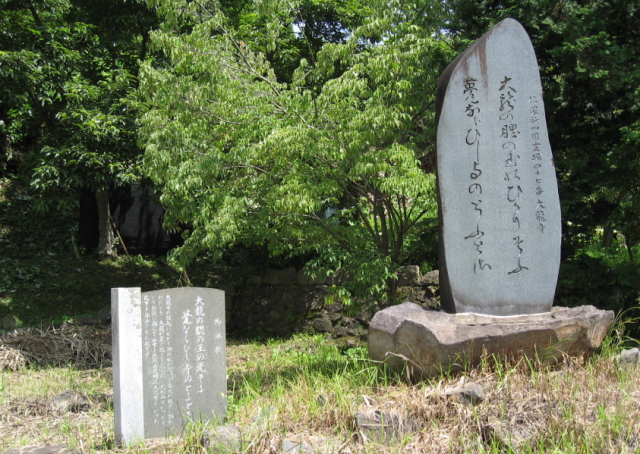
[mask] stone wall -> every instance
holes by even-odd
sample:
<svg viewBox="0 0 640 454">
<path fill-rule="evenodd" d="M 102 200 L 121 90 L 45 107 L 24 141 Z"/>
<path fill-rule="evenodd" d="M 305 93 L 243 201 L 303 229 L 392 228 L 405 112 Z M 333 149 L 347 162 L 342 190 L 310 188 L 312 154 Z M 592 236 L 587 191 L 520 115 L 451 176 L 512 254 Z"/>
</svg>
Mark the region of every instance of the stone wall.
<svg viewBox="0 0 640 454">
<path fill-rule="evenodd" d="M 355 336 L 364 336 L 372 315 L 381 308 L 375 303 L 364 307 L 361 311 L 354 314 L 337 299 L 333 304 L 325 304 L 331 286 L 339 284 L 349 276 L 340 273 L 325 279 L 312 278 L 301 271 L 292 267 L 282 270 L 267 269 L 262 275 L 250 277 L 244 287 L 238 291 L 232 286 L 223 287 L 226 293 L 227 310 L 226 315 L 229 334 L 240 336 L 266 338 L 276 336 L 285 336 L 297 332 L 313 332 L 326 333 L 332 337 Z M 418 266 L 407 266 L 400 269 L 398 281 L 398 298 L 402 301 L 411 301 L 424 306 L 434 308 L 439 306 L 438 271 L 433 271 L 421 276 Z"/>
</svg>

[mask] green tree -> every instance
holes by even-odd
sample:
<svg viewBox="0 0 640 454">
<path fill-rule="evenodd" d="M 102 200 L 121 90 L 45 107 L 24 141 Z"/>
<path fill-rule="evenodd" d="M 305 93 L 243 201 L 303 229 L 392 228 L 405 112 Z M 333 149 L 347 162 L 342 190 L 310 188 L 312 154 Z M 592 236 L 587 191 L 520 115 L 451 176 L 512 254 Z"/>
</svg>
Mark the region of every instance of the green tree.
<svg viewBox="0 0 640 454">
<path fill-rule="evenodd" d="M 5 88 L 0 107 L 3 165 L 14 173 L 18 172 L 39 191 L 41 206 L 64 205 L 75 199 L 78 189 L 87 188 L 95 190 L 100 216 L 100 255 L 112 255 L 113 233 L 108 205 L 108 189 L 114 182 L 136 178 L 140 151 L 136 144 L 137 118 L 142 105 L 136 100 L 138 62 L 146 58 L 149 32 L 157 23 L 155 13 L 139 1 L 113 0 L 86 1 L 82 0 L 3 0 L 2 31 L 0 38 L 0 77 Z"/>
<path fill-rule="evenodd" d="M 224 4 L 203 1 L 156 0 L 152 1 L 166 17 L 160 31 L 152 33 L 152 45 L 170 60 L 168 69 L 145 65 L 142 75 L 143 86 L 149 97 L 150 109 L 142 119 L 141 141 L 145 147 L 145 166 L 149 176 L 161 187 L 169 225 L 189 224 L 185 244 L 172 256 L 182 266 L 204 251 L 219 253 L 235 243 L 266 245 L 273 255 L 316 253 L 315 272 L 340 269 L 353 275 L 349 286 L 364 293 L 395 297 L 395 272 L 419 246 L 420 234 L 436 217 L 434 174 L 421 171 L 419 159 L 433 152 L 434 94 L 440 71 L 452 57 L 449 47 L 438 36 L 442 3 L 428 0 L 366 2 L 366 10 L 357 1 L 263 1 L 248 5 L 235 22 L 224 13 Z M 333 13 L 316 15 L 316 7 Z"/>
</svg>

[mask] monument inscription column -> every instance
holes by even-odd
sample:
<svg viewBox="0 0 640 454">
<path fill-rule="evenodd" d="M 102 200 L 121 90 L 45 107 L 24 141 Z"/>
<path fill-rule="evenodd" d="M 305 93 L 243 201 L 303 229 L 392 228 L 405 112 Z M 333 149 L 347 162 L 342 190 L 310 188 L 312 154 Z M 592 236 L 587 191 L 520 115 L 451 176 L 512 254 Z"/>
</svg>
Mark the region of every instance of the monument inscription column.
<svg viewBox="0 0 640 454">
<path fill-rule="evenodd" d="M 440 215 L 440 276 L 443 307 L 450 312 L 472 312 L 496 315 L 530 314 L 550 311 L 553 302 L 560 260 L 561 222 L 556 175 L 547 131 L 538 66 L 532 44 L 524 28 L 514 19 L 506 19 L 498 24 L 452 62 L 439 80 L 437 115 L 437 168 Z"/>
</svg>

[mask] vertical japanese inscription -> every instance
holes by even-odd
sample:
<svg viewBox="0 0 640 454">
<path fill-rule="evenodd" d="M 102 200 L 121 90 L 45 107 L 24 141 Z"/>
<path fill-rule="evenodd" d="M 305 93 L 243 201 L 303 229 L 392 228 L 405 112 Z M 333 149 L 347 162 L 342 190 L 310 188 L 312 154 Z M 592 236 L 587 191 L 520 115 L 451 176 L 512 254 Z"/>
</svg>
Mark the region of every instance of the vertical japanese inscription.
<svg viewBox="0 0 640 454">
<path fill-rule="evenodd" d="M 473 165 L 469 172 L 469 180 L 468 192 L 471 198 L 470 202 L 476 215 L 475 226 L 470 233 L 463 238 L 466 240 L 472 240 L 476 253 L 473 268 L 474 274 L 486 270 L 491 270 L 491 266 L 482 256 L 484 251 L 482 247 L 484 243 L 483 238 L 485 235 L 484 228 L 481 224 L 483 211 L 482 204 L 482 171 L 480 147 L 481 137 L 479 128 L 481 108 L 478 94 L 477 79 L 471 77 L 467 77 L 464 82 L 462 95 L 466 104 L 465 115 L 469 118 L 468 122 L 465 142 L 468 150 L 472 157 Z"/>
<path fill-rule="evenodd" d="M 520 212 L 521 208 L 520 201 L 523 190 L 519 174 L 520 156 L 516 143 L 520 133 L 514 116 L 517 103 L 517 91 L 514 87 L 514 83 L 512 77 L 504 76 L 499 84 L 499 124 L 501 128 L 500 137 L 505 155 L 504 165 L 505 169 L 506 195 L 507 203 L 512 207 L 512 214 L 511 218 L 513 235 L 512 240 L 516 255 L 513 269 L 508 271 L 508 275 L 519 273 L 529 268 L 522 265 L 522 255 L 524 251 L 524 238 L 521 232 Z"/>
<path fill-rule="evenodd" d="M 559 267 L 561 226 L 557 184 L 547 132 L 538 66 L 533 47 L 523 27 L 514 19 L 505 19 L 461 54 L 446 69 L 439 80 L 436 102 L 437 175 L 440 227 L 439 253 L 441 280 L 441 303 L 444 310 L 452 312 L 472 312 L 504 316 L 548 311 L 552 305 Z"/>
<path fill-rule="evenodd" d="M 224 291 L 202 288 L 186 288 L 153 291 L 141 294 L 140 317 L 137 328 L 141 332 L 140 347 L 142 363 L 140 369 L 141 373 L 143 397 L 144 437 L 160 437 L 178 433 L 185 421 L 224 415 L 226 411 L 226 369 L 224 323 Z"/>
<path fill-rule="evenodd" d="M 192 371 L 193 367 L 192 362 L 193 348 L 191 340 L 191 336 L 193 327 L 193 315 L 192 310 L 188 309 L 183 311 L 182 316 L 182 325 L 184 337 L 183 342 L 183 377 L 185 396 L 184 400 L 185 410 L 189 412 L 193 403 L 193 398 L 191 389 L 193 386 L 193 380 Z"/>
<path fill-rule="evenodd" d="M 165 300 L 165 308 L 164 319 L 166 341 L 164 361 L 164 376 L 167 378 L 165 386 L 165 401 L 166 414 L 165 427 L 172 427 L 175 423 L 175 416 L 172 407 L 175 399 L 173 385 L 174 378 L 173 367 L 173 345 L 171 341 L 172 323 L 172 310 L 171 312 L 172 305 L 171 296 L 167 293 Z"/>
<path fill-rule="evenodd" d="M 205 360 L 205 355 L 206 351 L 205 344 L 205 326 L 204 322 L 205 310 L 204 304 L 202 299 L 199 295 L 196 299 L 195 307 L 196 325 L 195 329 L 196 339 L 195 353 L 196 357 L 196 369 L 195 371 L 197 379 L 197 394 L 201 394 L 205 391 L 204 386 L 204 378 L 206 373 Z"/>
<path fill-rule="evenodd" d="M 546 218 L 544 202 L 542 197 L 543 191 L 542 187 L 543 181 L 541 169 L 542 165 L 540 130 L 539 122 L 540 118 L 539 105 L 539 101 L 538 96 L 534 95 L 529 98 L 530 110 L 530 123 L 532 150 L 532 159 L 535 177 L 536 188 L 535 192 L 537 199 L 535 214 L 536 222 L 536 228 L 542 235 L 546 227 Z"/>
</svg>

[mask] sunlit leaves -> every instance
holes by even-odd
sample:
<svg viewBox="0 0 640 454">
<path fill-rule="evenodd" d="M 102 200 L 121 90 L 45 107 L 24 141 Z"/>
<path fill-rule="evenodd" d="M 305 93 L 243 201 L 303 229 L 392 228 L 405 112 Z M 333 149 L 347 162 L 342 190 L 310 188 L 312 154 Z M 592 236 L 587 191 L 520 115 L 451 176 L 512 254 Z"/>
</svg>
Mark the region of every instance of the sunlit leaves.
<svg viewBox="0 0 640 454">
<path fill-rule="evenodd" d="M 404 262 L 416 236 L 415 226 L 423 217 L 435 217 L 434 177 L 419 170 L 418 158 L 432 150 L 433 100 L 440 67 L 435 63 L 447 52 L 433 29 L 397 22 L 398 13 L 383 2 L 368 5 L 370 12 L 362 24 L 344 32 L 345 39 L 337 41 L 328 36 L 320 50 L 301 62 L 287 78 L 292 84 L 281 82 L 279 37 L 291 35 L 291 24 L 311 3 L 265 0 L 245 13 L 263 18 L 263 25 L 254 22 L 271 40 L 265 49 L 261 40 L 249 41 L 245 29 L 232 27 L 220 16 L 200 15 L 188 33 L 176 28 L 172 12 L 162 31 L 153 34 L 153 45 L 171 58 L 169 68 L 145 65 L 142 84 L 152 106 L 143 119 L 142 142 L 146 148 L 145 163 L 149 175 L 163 190 L 168 223 L 192 225 L 189 239 L 173 257 L 182 265 L 204 250 L 222 251 L 224 247 L 239 242 L 267 244 L 272 253 L 293 255 L 311 251 L 318 253 L 318 270 L 344 268 L 354 276 L 352 285 L 378 295 L 399 265 Z M 163 7 L 175 10 L 196 7 L 177 0 L 162 0 Z M 363 42 L 364 37 L 387 36 L 384 42 Z M 329 207 L 334 214 L 327 219 L 320 214 Z"/>
</svg>

